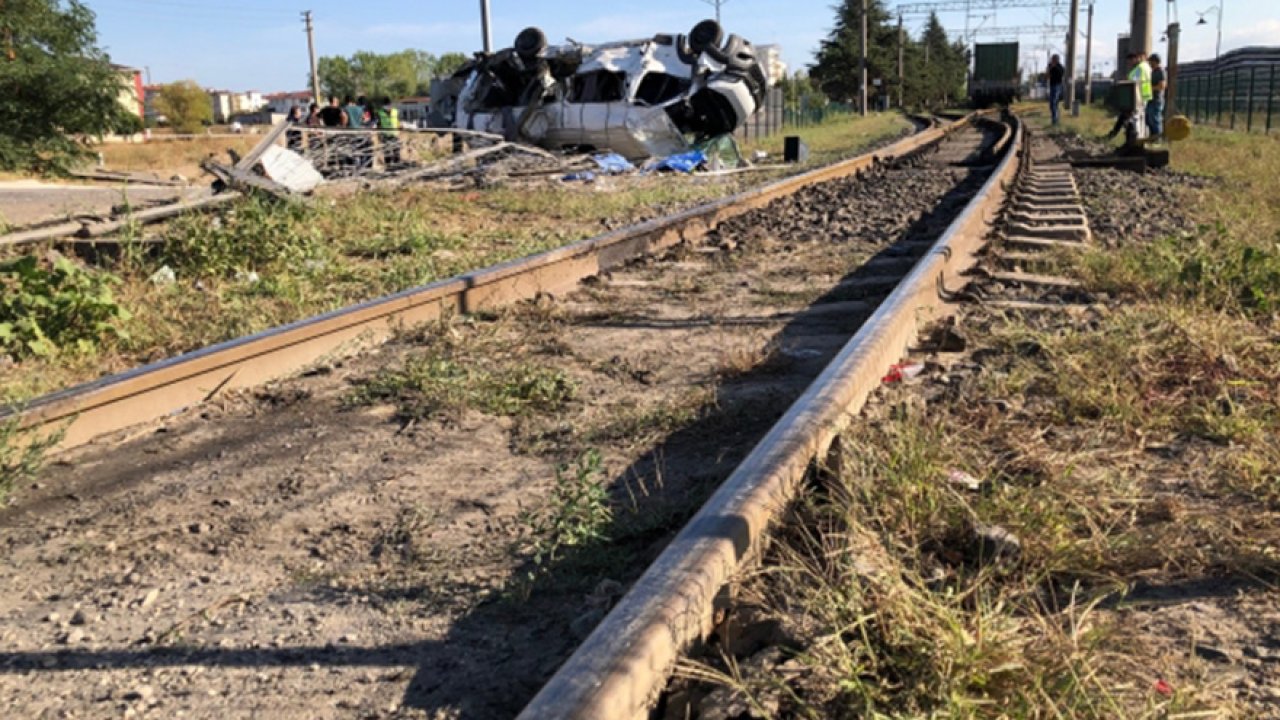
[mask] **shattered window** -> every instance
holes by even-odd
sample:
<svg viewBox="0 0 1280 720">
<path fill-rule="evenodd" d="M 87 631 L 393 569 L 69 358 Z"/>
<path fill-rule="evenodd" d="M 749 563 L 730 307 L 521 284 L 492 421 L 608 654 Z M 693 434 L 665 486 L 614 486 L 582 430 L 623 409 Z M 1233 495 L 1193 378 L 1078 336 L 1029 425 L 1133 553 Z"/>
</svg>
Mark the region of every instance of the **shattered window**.
<svg viewBox="0 0 1280 720">
<path fill-rule="evenodd" d="M 621 72 L 614 72 L 602 70 L 575 76 L 570 101 L 576 103 L 595 103 L 614 102 L 622 100 L 625 94 L 625 74 Z"/>
<path fill-rule="evenodd" d="M 636 99 L 649 105 L 658 105 L 675 98 L 685 91 L 688 85 L 688 80 L 672 75 L 664 73 L 653 72 L 645 75 L 642 80 L 638 89 Z"/>
</svg>

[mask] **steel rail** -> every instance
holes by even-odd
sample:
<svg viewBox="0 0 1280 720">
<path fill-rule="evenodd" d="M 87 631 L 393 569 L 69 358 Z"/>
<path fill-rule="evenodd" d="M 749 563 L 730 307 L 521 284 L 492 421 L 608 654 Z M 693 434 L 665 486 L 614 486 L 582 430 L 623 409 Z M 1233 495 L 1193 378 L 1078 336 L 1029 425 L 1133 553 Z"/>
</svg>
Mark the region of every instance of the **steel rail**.
<svg viewBox="0 0 1280 720">
<path fill-rule="evenodd" d="M 715 601 L 740 564 L 758 550 L 765 531 L 793 499 L 813 459 L 823 457 L 891 365 L 899 360 L 919 330 L 919 323 L 936 313 L 961 272 L 976 264 L 975 254 L 999 211 L 1018 168 L 1015 158 L 1023 144 L 1021 128 L 1014 119 L 1012 146 L 974 199 L 829 365 L 745 459 L 521 713 L 521 720 L 571 718 L 585 720 L 633 719 L 647 716 L 682 653 L 711 632 Z"/>
<path fill-rule="evenodd" d="M 347 354 L 385 339 L 398 327 L 435 320 L 448 314 L 490 309 L 542 294 L 556 294 L 572 289 L 579 281 L 646 254 L 699 238 L 722 222 L 810 186 L 859 173 L 881 162 L 904 157 L 936 142 L 973 120 L 969 116 L 960 121 L 919 131 L 887 147 L 681 212 L 597 236 L 557 249 L 493 266 L 223 343 L 46 395 L 19 409 L 0 410 L 0 421 L 20 414 L 20 427 L 28 433 L 58 428 L 62 433 L 59 449 L 73 448 L 106 434 L 167 416 L 230 390 L 251 387 L 303 370 L 326 358 Z"/>
</svg>

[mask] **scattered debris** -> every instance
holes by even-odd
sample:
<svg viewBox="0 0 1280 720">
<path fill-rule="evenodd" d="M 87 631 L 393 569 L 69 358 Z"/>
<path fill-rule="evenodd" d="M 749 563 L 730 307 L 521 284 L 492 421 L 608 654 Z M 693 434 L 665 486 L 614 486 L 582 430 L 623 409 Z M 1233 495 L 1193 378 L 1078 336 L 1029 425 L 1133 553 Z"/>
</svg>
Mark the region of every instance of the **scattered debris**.
<svg viewBox="0 0 1280 720">
<path fill-rule="evenodd" d="M 147 279 L 150 283 L 157 286 L 166 286 L 173 285 L 176 281 L 176 272 L 170 267 L 166 265 L 160 268 Z"/>
<path fill-rule="evenodd" d="M 964 488 L 970 491 L 978 491 L 982 485 L 981 481 L 965 471 L 954 469 L 948 473 L 947 479 L 950 483 Z"/>
<path fill-rule="evenodd" d="M 914 363 L 897 363 L 891 366 L 888 373 L 882 379 L 882 383 L 895 383 L 913 379 L 921 374 L 925 368 L 925 364 L 916 362 Z"/>
</svg>

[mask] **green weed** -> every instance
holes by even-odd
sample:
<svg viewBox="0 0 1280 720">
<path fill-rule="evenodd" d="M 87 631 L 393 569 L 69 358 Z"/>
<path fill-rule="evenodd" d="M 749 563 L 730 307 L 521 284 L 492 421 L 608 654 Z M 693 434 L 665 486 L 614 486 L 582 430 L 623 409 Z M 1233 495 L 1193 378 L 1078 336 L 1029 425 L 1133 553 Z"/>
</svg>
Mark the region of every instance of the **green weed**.
<svg viewBox="0 0 1280 720">
<path fill-rule="evenodd" d="M 63 435 L 63 429 L 37 437 L 19 437 L 19 419 L 16 415 L 9 420 L 0 420 L 0 503 L 3 503 L 14 486 L 35 476 L 44 464 L 46 454 L 61 442 Z"/>
<path fill-rule="evenodd" d="M 82 353 L 91 351 L 104 336 L 127 337 L 123 325 L 131 316 L 114 298 L 111 287 L 119 281 L 109 274 L 86 269 L 59 255 L 47 266 L 31 255 L 0 263 L 0 350 L 20 359 L 29 356 L 50 356 L 65 348 Z"/>
<path fill-rule="evenodd" d="M 559 561 L 566 549 L 607 542 L 607 530 L 614 516 L 607 491 L 604 485 L 602 459 L 598 450 L 590 449 L 581 454 L 572 466 L 557 468 L 555 484 L 543 507 L 526 518 L 532 539 L 533 561 L 541 571 Z"/>
</svg>

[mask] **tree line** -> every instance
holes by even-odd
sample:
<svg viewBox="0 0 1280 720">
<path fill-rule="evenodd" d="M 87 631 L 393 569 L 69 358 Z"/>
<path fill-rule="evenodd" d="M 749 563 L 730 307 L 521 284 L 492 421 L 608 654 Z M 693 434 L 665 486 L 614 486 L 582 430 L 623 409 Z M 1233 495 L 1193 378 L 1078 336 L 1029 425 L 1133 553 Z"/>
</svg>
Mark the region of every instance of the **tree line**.
<svg viewBox="0 0 1280 720">
<path fill-rule="evenodd" d="M 341 98 L 359 96 L 396 98 L 429 95 L 431 79 L 450 75 L 468 61 L 467 55 L 455 52 L 437 56 L 431 53 L 417 50 L 405 50 L 396 53 L 382 54 L 366 51 L 358 51 L 349 57 L 325 56 L 318 59 L 317 68 L 322 95 Z"/>
<path fill-rule="evenodd" d="M 928 108 L 945 106 L 964 97 L 969 65 L 968 51 L 962 42 L 952 42 L 935 14 L 931 14 L 920 37 L 913 37 L 904 29 L 900 40 L 898 24 L 885 8 L 883 0 L 870 0 L 867 11 L 868 31 L 867 55 L 869 104 L 874 107 L 886 96 L 890 106 L 896 105 L 900 90 L 904 106 L 911 108 Z M 813 87 L 834 102 L 856 104 L 860 96 L 860 70 L 863 0 L 843 0 L 835 9 L 835 25 L 823 41 L 809 70 L 809 79 Z M 903 82 L 898 80 L 898 62 L 900 41 L 903 55 Z"/>
</svg>

